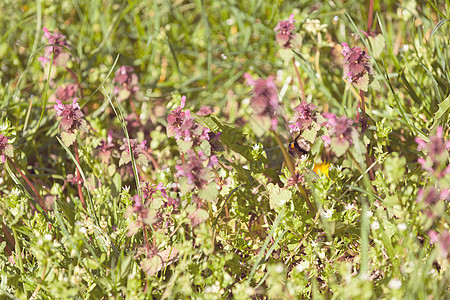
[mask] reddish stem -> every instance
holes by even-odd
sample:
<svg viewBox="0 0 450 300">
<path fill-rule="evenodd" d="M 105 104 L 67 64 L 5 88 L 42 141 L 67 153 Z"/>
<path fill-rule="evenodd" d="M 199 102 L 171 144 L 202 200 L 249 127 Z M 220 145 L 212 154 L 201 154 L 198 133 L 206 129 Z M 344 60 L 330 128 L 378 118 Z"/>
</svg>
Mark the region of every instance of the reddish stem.
<svg viewBox="0 0 450 300">
<path fill-rule="evenodd" d="M 306 96 L 303 83 L 301 78 L 300 75 L 300 74 L 296 65 L 295 58 L 292 58 L 293 65 L 295 70 L 296 74 L 298 80 L 301 93 L 301 97 L 302 101 L 306 101 Z"/>
<path fill-rule="evenodd" d="M 77 76 L 74 71 L 67 67 L 66 68 L 67 72 L 68 71 L 72 78 L 76 83 L 80 90 L 80 96 L 83 97 L 83 90 Z"/>
<path fill-rule="evenodd" d="M 76 175 L 77 181 L 78 193 L 83 207 L 86 211 L 86 205 L 84 199 L 84 197 L 82 191 L 82 187 L 81 183 L 82 183 L 81 179 L 81 175 L 80 171 L 77 166 L 76 171 Z M 78 147 L 77 143 L 74 143 L 74 147 L 75 157 L 78 164 L 80 167 L 80 161 L 78 151 Z"/>
<path fill-rule="evenodd" d="M 367 33 L 370 37 L 371 33 L 371 29 L 373 24 L 373 10 L 374 0 L 370 0 L 369 6 L 368 19 L 368 24 Z"/>
<path fill-rule="evenodd" d="M 4 232 L 5 237 L 8 241 L 7 245 L 6 245 L 8 250 L 9 249 L 8 244 L 9 243 L 12 247 L 14 251 L 15 246 L 15 242 L 14 239 L 11 234 L 8 227 L 2 222 L 1 221 L 2 228 L 3 234 Z M 10 252 L 9 255 L 11 255 L 11 250 L 8 252 Z"/>
<path fill-rule="evenodd" d="M 364 132 L 367 128 L 367 117 L 365 108 L 365 104 L 364 91 L 360 90 L 360 93 L 359 93 L 361 100 L 361 108 L 363 116 L 362 117 L 362 122 L 361 124 L 362 128 L 362 132 Z"/>
<path fill-rule="evenodd" d="M 28 185 L 33 191 L 37 198 L 39 204 L 44 211 L 46 213 L 47 213 L 47 209 L 44 202 L 42 198 L 39 194 L 34 186 L 31 182 L 20 169 L 10 158 L 8 158 L 8 162 L 12 165 L 25 181 Z"/>
<path fill-rule="evenodd" d="M 159 170 L 160 168 L 159 164 L 157 162 L 154 158 L 149 151 L 143 151 L 144 155 L 146 155 L 146 156 L 152 163 L 155 169 L 155 170 Z"/>
</svg>

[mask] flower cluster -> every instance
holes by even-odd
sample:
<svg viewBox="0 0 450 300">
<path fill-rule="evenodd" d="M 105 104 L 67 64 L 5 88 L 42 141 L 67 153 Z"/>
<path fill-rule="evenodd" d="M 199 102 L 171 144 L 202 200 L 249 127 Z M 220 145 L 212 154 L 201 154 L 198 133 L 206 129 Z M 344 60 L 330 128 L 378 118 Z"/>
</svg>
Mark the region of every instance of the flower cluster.
<svg viewBox="0 0 450 300">
<path fill-rule="evenodd" d="M 205 140 L 211 143 L 215 141 L 214 134 L 208 128 L 204 127 L 197 123 L 192 115 L 190 110 L 182 110 L 185 106 L 186 97 L 184 95 L 181 100 L 181 105 L 174 110 L 170 113 L 168 115 L 167 119 L 168 123 L 167 128 L 167 135 L 170 137 L 175 137 L 176 140 L 187 142 L 189 144 L 187 148 L 191 149 L 191 148 L 199 145 Z"/>
<path fill-rule="evenodd" d="M 329 144 L 331 140 L 335 140 L 341 143 L 348 143 L 350 146 L 353 142 L 353 136 L 356 130 L 353 126 L 354 121 L 344 116 L 337 118 L 336 115 L 329 113 L 324 113 L 324 117 L 328 119 L 325 125 L 328 129 L 329 136 L 322 137 Z"/>
<path fill-rule="evenodd" d="M 129 225 L 129 229 L 128 236 L 135 235 L 137 231 L 147 225 L 158 226 L 163 220 L 165 215 L 169 216 L 172 213 L 179 207 L 179 201 L 168 196 L 166 189 L 161 182 L 157 185 L 156 185 L 145 182 L 141 185 L 142 197 L 136 194 L 133 198 L 133 205 L 127 209 L 127 215 L 130 216 L 134 213 L 137 213 L 137 220 Z"/>
<path fill-rule="evenodd" d="M 146 167 L 148 166 L 148 162 L 147 157 L 142 153 L 147 150 L 146 144 L 147 140 L 144 140 L 139 144 L 136 139 L 130 139 L 128 144 L 128 139 L 124 138 L 123 140 L 124 144 L 118 149 L 122 151 L 119 163 L 119 166 L 126 164 L 128 164 L 131 160 L 131 152 L 133 155 L 133 157 L 138 165 L 142 167 Z M 131 151 L 130 153 L 130 149 L 131 147 Z"/>
<path fill-rule="evenodd" d="M 193 196 L 199 200 L 197 204 L 197 209 L 201 209 L 202 204 L 202 200 L 216 200 L 214 193 L 204 193 L 208 189 L 217 191 L 217 187 L 215 183 L 210 181 L 211 177 L 211 168 L 215 167 L 218 163 L 218 159 L 214 152 L 223 150 L 219 141 L 220 132 L 216 134 L 197 123 L 189 110 L 183 110 L 186 99 L 183 95 L 181 101 L 181 105 L 171 112 L 168 116 L 168 121 L 167 132 L 168 136 L 175 138 L 182 154 L 182 164 L 175 166 L 177 172 L 175 176 L 179 178 L 181 192 L 185 194 L 194 190 Z"/>
<path fill-rule="evenodd" d="M 44 27 L 43 29 L 44 33 L 43 38 L 47 39 L 47 45 L 52 45 L 45 47 L 44 52 L 44 56 L 38 58 L 42 65 L 43 66 L 52 61 L 52 54 L 53 56 L 53 65 L 65 66 L 71 54 L 64 52 L 64 47 L 68 47 L 68 44 L 66 40 L 66 36 L 59 33 L 50 33 L 48 29 Z"/>
<path fill-rule="evenodd" d="M 111 153 L 115 146 L 113 142 L 113 138 L 111 134 L 111 132 L 109 132 L 106 141 L 104 138 L 100 143 L 100 144 L 96 149 L 100 158 L 101 159 L 103 164 L 108 164 L 109 160 L 111 156 Z"/>
<path fill-rule="evenodd" d="M 441 257 L 445 258 L 444 259 L 448 257 L 450 253 L 450 232 L 446 229 L 445 228 L 441 234 L 440 234 L 433 230 L 429 230 L 428 234 L 431 243 L 437 243 L 439 246 Z"/>
<path fill-rule="evenodd" d="M 294 109 L 295 112 L 289 123 L 290 123 L 289 128 L 291 133 L 295 132 L 299 133 L 305 130 L 310 128 L 313 123 L 317 121 L 316 114 L 317 114 L 316 109 L 318 108 L 314 104 L 303 101 Z"/>
<path fill-rule="evenodd" d="M 71 104 L 64 105 L 59 99 L 56 100 L 56 104 L 54 105 L 55 111 L 56 109 L 57 116 L 61 118 L 59 126 L 60 130 L 64 132 L 71 133 L 75 133 L 76 130 L 86 131 L 86 127 L 87 123 L 82 117 L 84 116 L 78 103 L 78 99 L 74 98 Z"/>
<path fill-rule="evenodd" d="M 118 101 L 121 101 L 130 98 L 130 96 L 135 95 L 139 91 L 138 80 L 138 76 L 134 72 L 134 68 L 130 66 L 121 66 L 116 72 L 113 81 L 117 84 L 114 88 L 114 95 L 118 95 Z"/>
<path fill-rule="evenodd" d="M 342 43 L 343 48 L 341 52 L 344 57 L 344 77 L 348 82 L 352 83 L 355 87 L 365 91 L 367 90 L 369 83 L 369 75 L 373 75 L 374 73 L 373 69 L 369 61 L 370 57 L 367 53 L 360 48 L 356 47 L 350 48 L 347 43 Z"/>
<path fill-rule="evenodd" d="M 245 72 L 244 77 L 246 80 L 248 85 L 253 86 L 253 89 L 250 94 L 253 96 L 250 101 L 251 106 L 259 117 L 269 117 L 271 121 L 271 129 L 276 130 L 278 122 L 276 116 L 276 114 L 279 108 L 278 93 L 276 84 L 275 84 L 273 76 L 270 76 L 266 79 L 262 79 L 254 80 L 250 74 L 246 73 Z"/>
<path fill-rule="evenodd" d="M 6 157 L 13 157 L 13 146 L 10 144 L 8 144 L 8 138 L 5 136 L 1 134 L 0 135 L 0 159 L 1 163 L 5 163 L 6 159 Z"/>
<path fill-rule="evenodd" d="M 56 90 L 55 95 L 57 100 L 58 99 L 63 101 L 67 101 L 71 99 L 75 98 L 78 91 L 78 85 L 76 84 L 70 84 L 63 86 L 59 86 Z"/>
<path fill-rule="evenodd" d="M 328 136 L 321 136 L 326 145 L 330 145 L 334 153 L 338 156 L 340 156 L 346 152 L 349 146 L 353 144 L 353 139 L 358 133 L 356 129 L 353 126 L 354 121 L 344 116 L 337 118 L 335 114 L 330 113 L 326 113 L 322 115 L 328 119 L 324 124 L 328 129 Z"/>
<path fill-rule="evenodd" d="M 430 187 L 425 189 L 421 188 L 418 193 L 417 197 L 417 201 L 422 202 L 422 201 L 429 206 L 432 206 L 442 200 L 449 202 L 450 202 L 450 190 L 448 189 L 444 189 L 438 193 L 434 187 Z"/>
<path fill-rule="evenodd" d="M 276 33 L 276 40 L 281 47 L 286 48 L 292 48 L 294 45 L 294 41 L 298 39 L 298 34 L 294 32 L 295 30 L 294 22 L 295 22 L 294 18 L 294 14 L 291 14 L 288 20 L 279 21 L 279 22 L 274 29 Z"/>
<path fill-rule="evenodd" d="M 437 178 L 441 178 L 450 173 L 450 167 L 448 157 L 448 150 L 450 150 L 450 141 L 443 138 L 443 128 L 438 126 L 437 130 L 436 135 L 429 138 L 431 139 L 427 142 L 417 137 L 416 136 L 415 140 L 418 145 L 418 150 L 423 151 L 427 154 L 425 158 L 419 158 L 418 162 L 422 167 L 423 170 L 427 171 L 432 174 Z"/>
<path fill-rule="evenodd" d="M 187 180 L 187 184 L 196 186 L 197 188 L 201 189 L 207 184 L 210 177 L 210 168 L 211 168 L 218 164 L 217 156 L 213 155 L 211 156 L 208 162 L 208 157 L 201 151 L 196 152 L 192 150 L 188 150 L 185 161 L 182 165 L 174 166 L 177 170 L 176 177 L 185 177 Z"/>
</svg>

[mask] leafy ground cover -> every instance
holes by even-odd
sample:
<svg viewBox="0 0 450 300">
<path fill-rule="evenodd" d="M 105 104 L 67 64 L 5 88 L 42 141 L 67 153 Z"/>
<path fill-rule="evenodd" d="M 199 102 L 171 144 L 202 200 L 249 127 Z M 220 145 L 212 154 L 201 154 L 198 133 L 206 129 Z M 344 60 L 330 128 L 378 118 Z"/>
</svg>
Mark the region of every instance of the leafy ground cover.
<svg viewBox="0 0 450 300">
<path fill-rule="evenodd" d="M 0 295 L 6 299 L 126 298 L 275 299 L 444 299 L 448 293 L 450 232 L 448 211 L 450 198 L 449 133 L 450 96 L 449 1 L 344 1 L 311 4 L 311 1 L 216 0 L 94 1 L 21 1 L 1 0 L 0 57 Z"/>
</svg>

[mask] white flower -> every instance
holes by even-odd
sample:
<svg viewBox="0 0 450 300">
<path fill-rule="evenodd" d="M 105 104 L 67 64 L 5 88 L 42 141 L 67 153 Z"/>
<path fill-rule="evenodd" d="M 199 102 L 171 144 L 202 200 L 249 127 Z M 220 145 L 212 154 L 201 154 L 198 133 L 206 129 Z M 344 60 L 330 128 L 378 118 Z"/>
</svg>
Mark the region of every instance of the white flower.
<svg viewBox="0 0 450 300">
<path fill-rule="evenodd" d="M 391 289 L 396 289 L 394 290 L 400 289 L 400 288 L 402 284 L 403 283 L 399 280 L 397 279 L 393 279 L 389 282 L 388 287 Z"/>
<path fill-rule="evenodd" d="M 371 217 L 373 216 L 373 212 L 369 210 L 366 212 L 366 216 L 370 218 Z"/>
<path fill-rule="evenodd" d="M 275 266 L 275 271 L 279 273 L 282 273 L 284 269 L 283 266 L 284 265 L 278 264 L 279 265 Z"/>
<path fill-rule="evenodd" d="M 21 190 L 19 188 L 15 187 L 11 190 L 11 196 L 15 196 L 16 197 L 20 195 L 21 194 Z"/>
<path fill-rule="evenodd" d="M 405 231 L 407 229 L 407 225 L 405 223 L 401 223 L 397 225 L 398 230 L 403 231 Z"/>
<path fill-rule="evenodd" d="M 352 203 L 348 204 L 345 206 L 346 211 L 347 210 L 352 210 L 356 209 L 356 206 Z"/>
<path fill-rule="evenodd" d="M 0 127 L 0 131 L 6 131 L 8 128 L 9 127 L 7 122 L 5 122 L 1 124 Z"/>
<path fill-rule="evenodd" d="M 326 219 L 330 219 L 332 216 L 334 211 L 333 209 L 329 209 L 321 212 L 322 217 Z"/>
<path fill-rule="evenodd" d="M 372 230 L 376 230 L 379 229 L 380 226 L 378 221 L 374 221 L 371 225 Z"/>
<path fill-rule="evenodd" d="M 336 22 L 340 19 L 339 18 L 336 14 L 333 18 L 333 21 Z"/>
<path fill-rule="evenodd" d="M 252 146 L 253 150 L 257 151 L 261 149 L 262 148 L 262 144 L 256 143 L 258 144 L 255 144 Z"/>
<path fill-rule="evenodd" d="M 52 240 L 52 235 L 50 234 L 45 234 L 44 236 L 45 240 L 50 241 Z"/>
</svg>

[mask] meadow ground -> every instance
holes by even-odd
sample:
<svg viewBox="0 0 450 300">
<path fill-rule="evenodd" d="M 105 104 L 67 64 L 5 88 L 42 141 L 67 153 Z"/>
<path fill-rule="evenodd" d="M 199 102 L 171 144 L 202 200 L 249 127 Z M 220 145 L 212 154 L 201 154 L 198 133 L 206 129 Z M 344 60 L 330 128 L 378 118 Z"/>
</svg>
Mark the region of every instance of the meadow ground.
<svg viewBox="0 0 450 300">
<path fill-rule="evenodd" d="M 2 299 L 176 299 L 180 298 L 219 299 L 444 299 L 448 293 L 450 237 L 449 221 L 450 181 L 449 151 L 450 75 L 450 4 L 449 0 L 409 1 L 330 1 L 326 2 L 253 0 L 51 1 L 1 0 L 0 26 L 0 293 Z"/>
</svg>

